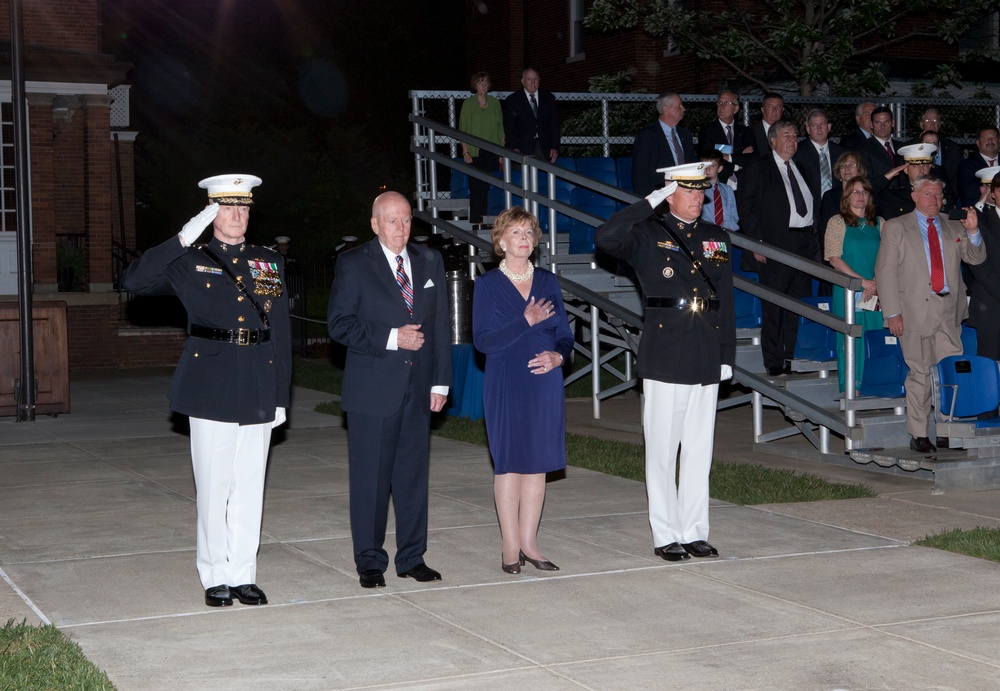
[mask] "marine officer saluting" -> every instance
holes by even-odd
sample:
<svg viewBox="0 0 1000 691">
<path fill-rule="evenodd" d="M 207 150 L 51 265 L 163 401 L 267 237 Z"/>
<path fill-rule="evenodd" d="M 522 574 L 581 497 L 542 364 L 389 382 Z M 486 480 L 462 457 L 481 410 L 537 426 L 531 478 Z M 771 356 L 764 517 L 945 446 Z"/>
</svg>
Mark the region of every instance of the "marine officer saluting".
<svg viewBox="0 0 1000 691">
<path fill-rule="evenodd" d="M 258 177 L 240 174 L 214 176 L 198 183 L 208 191 L 209 205 L 185 225 L 178 235 L 149 250 L 127 268 L 122 279 L 124 288 L 134 294 L 177 295 L 187 311 L 189 337 L 185 344 L 168 394 L 171 410 L 190 417 L 192 462 L 197 496 L 197 566 L 208 606 L 231 606 L 234 598 L 247 605 L 267 604 L 266 594 L 256 585 L 257 554 L 260 538 L 265 472 L 272 428 L 283 423 L 289 402 L 291 373 L 291 332 L 282 256 L 276 251 L 248 244 L 245 240 L 253 189 L 262 182 Z M 210 223 L 214 231 L 207 244 L 194 244 Z"/>
<path fill-rule="evenodd" d="M 637 369 L 644 386 L 643 422 L 646 451 L 646 479 L 649 517 L 656 555 L 668 561 L 717 556 L 718 552 L 709 542 L 708 480 L 712 460 L 718 384 L 732 376 L 736 341 L 732 277 L 728 234 L 716 225 L 700 220 L 705 188 L 710 186 L 704 175 L 704 161 L 657 170 L 664 173 L 666 186 L 653 191 L 644 199 L 616 213 L 596 231 L 595 242 L 603 251 L 630 264 L 639 278 L 645 302 L 645 318 L 638 353 Z M 666 200 L 669 211 L 660 218 L 655 211 Z M 680 457 L 679 481 L 675 481 L 679 447 Z"/>
</svg>

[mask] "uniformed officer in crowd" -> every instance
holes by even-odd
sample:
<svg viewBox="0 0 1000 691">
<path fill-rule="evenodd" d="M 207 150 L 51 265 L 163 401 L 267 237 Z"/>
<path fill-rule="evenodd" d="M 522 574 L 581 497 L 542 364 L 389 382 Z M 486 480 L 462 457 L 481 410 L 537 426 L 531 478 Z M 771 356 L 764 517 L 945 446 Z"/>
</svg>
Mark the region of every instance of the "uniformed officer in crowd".
<svg viewBox="0 0 1000 691">
<path fill-rule="evenodd" d="M 614 215 L 596 231 L 595 244 L 610 255 L 630 264 L 638 277 L 645 300 L 645 319 L 638 352 L 638 374 L 643 380 L 644 393 L 643 422 L 645 436 L 648 507 L 655 554 L 668 561 L 717 556 L 718 552 L 709 542 L 708 479 L 711 466 L 719 383 L 732 377 L 736 339 L 729 235 L 718 226 L 700 219 L 705 191 L 709 186 L 704 174 L 705 161 L 660 169 L 667 185 Z M 668 208 L 661 218 L 656 211 L 665 200 Z M 680 451 L 679 483 L 676 479 L 678 447 Z"/>
<path fill-rule="evenodd" d="M 877 214 L 885 220 L 896 218 L 912 212 L 915 207 L 913 196 L 913 184 L 920 176 L 930 174 L 937 146 L 926 142 L 900 147 L 897 153 L 906 162 L 902 169 L 895 169 L 886 176 L 892 175 L 887 186 L 881 188 L 876 194 L 875 202 Z M 943 209 L 946 214 L 950 207 L 946 201 Z"/>
<path fill-rule="evenodd" d="M 276 251 L 245 242 L 253 189 L 262 182 L 257 176 L 239 174 L 215 176 L 201 181 L 198 186 L 207 189 L 209 205 L 184 226 L 178 235 L 149 250 L 129 266 L 122 277 L 124 288 L 133 294 L 177 295 L 188 313 L 188 335 L 168 394 L 171 410 L 189 416 L 192 460 L 197 497 L 197 566 L 208 606 L 232 606 L 234 598 L 247 605 L 267 604 L 267 598 L 256 582 L 266 464 L 272 428 L 283 423 L 289 402 L 291 375 L 291 332 L 282 256 Z M 194 244 L 209 224 L 214 230 L 205 244 Z"/>
</svg>

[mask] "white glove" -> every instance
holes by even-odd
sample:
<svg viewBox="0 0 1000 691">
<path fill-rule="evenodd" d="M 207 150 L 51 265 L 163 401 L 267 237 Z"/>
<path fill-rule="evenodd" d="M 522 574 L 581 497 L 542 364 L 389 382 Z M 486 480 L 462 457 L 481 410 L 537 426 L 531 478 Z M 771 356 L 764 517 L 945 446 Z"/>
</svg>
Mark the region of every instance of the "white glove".
<svg viewBox="0 0 1000 691">
<path fill-rule="evenodd" d="M 721 367 L 720 381 L 725 381 L 731 379 L 733 375 L 732 367 L 726 364 L 722 364 Z"/>
<path fill-rule="evenodd" d="M 648 195 L 645 198 L 651 205 L 654 210 L 665 201 L 667 197 L 674 193 L 677 188 L 677 183 L 672 181 L 662 188 L 655 189 Z"/>
<path fill-rule="evenodd" d="M 286 411 L 284 407 L 277 407 L 275 413 L 275 418 L 272 424 L 272 429 L 278 427 L 286 421 Z"/>
<path fill-rule="evenodd" d="M 214 203 L 208 206 L 184 225 L 178 236 L 183 247 L 187 247 L 191 246 L 203 232 L 207 226 L 213 222 L 219 211 L 219 203 Z"/>
</svg>

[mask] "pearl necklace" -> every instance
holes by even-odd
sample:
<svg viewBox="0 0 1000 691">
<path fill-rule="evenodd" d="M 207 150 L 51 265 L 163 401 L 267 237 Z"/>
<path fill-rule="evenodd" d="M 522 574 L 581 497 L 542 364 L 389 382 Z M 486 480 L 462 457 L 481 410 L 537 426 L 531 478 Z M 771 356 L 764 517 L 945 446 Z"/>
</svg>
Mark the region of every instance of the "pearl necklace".
<svg viewBox="0 0 1000 691">
<path fill-rule="evenodd" d="M 527 271 L 522 274 L 515 273 L 509 269 L 506 264 L 506 259 L 502 259 L 499 265 L 499 270 L 513 282 L 523 282 L 531 280 L 534 272 L 534 267 L 529 261 Z"/>
</svg>

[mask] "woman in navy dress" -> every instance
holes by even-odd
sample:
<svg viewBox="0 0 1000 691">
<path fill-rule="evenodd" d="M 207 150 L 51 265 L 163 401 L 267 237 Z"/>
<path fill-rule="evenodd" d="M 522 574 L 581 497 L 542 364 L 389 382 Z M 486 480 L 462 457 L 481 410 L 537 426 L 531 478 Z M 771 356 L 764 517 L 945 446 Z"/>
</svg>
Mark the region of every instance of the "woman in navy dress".
<svg viewBox="0 0 1000 691">
<path fill-rule="evenodd" d="M 535 271 L 529 259 L 541 236 L 537 219 L 522 207 L 514 207 L 498 215 L 491 235 L 495 253 L 502 258 L 499 268 L 488 272 L 476 280 L 473 304 L 473 335 L 475 347 L 486 356 L 484 384 L 484 413 L 495 475 L 494 493 L 502 537 L 502 570 L 517 574 L 526 561 L 542 571 L 559 569 L 539 552 L 536 539 L 544 500 L 546 473 L 565 468 L 565 414 L 562 367 L 572 350 L 573 340 L 557 279 L 550 271 Z"/>
</svg>

